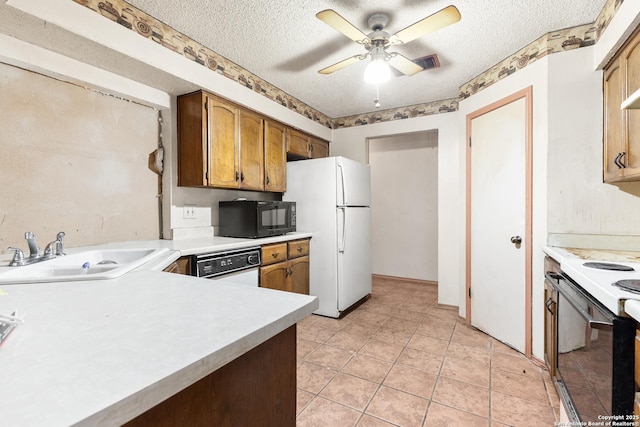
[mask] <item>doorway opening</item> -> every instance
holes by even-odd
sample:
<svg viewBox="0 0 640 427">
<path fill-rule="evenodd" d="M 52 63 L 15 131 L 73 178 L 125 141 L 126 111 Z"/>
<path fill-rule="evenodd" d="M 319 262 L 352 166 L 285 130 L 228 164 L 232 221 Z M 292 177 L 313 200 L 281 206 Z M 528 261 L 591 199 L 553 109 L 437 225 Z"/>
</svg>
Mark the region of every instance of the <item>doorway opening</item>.
<svg viewBox="0 0 640 427">
<path fill-rule="evenodd" d="M 372 274 L 379 276 L 395 277 L 437 284 L 438 272 L 438 134 L 437 130 L 372 138 L 368 138 L 368 159 L 371 170 L 371 246 Z"/>
</svg>

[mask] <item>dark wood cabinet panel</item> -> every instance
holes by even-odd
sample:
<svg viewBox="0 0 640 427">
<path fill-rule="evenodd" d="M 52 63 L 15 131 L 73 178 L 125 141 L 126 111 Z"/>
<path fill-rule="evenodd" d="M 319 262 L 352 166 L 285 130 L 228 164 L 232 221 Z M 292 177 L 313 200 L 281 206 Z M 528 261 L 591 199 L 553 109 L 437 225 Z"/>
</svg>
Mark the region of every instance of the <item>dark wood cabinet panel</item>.
<svg viewBox="0 0 640 427">
<path fill-rule="evenodd" d="M 173 396 L 125 424 L 128 427 L 164 427 L 187 426 L 195 427 L 228 426 L 272 426 L 295 427 L 296 403 L 296 326 L 294 325 Z"/>
</svg>

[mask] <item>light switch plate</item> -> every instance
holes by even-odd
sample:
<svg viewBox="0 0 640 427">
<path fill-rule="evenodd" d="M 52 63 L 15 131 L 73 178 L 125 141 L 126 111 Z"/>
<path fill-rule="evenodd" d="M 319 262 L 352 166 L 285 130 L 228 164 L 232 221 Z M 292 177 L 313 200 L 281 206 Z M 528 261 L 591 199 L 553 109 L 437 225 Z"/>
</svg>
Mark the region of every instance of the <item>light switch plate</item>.
<svg viewBox="0 0 640 427">
<path fill-rule="evenodd" d="M 183 218 L 186 219 L 196 219 L 196 207 L 194 206 L 184 206 L 183 209 Z"/>
</svg>

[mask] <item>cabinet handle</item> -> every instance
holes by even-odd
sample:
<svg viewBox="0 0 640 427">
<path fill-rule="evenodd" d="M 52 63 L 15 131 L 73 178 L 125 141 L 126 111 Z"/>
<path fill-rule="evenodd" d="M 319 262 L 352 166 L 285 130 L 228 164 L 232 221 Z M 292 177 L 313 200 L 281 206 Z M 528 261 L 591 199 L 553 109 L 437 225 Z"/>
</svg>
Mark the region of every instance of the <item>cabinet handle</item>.
<svg viewBox="0 0 640 427">
<path fill-rule="evenodd" d="M 622 152 L 620 155 L 619 162 L 620 168 L 626 168 L 626 166 L 623 161 L 623 159 L 626 154 L 626 152 Z"/>
<path fill-rule="evenodd" d="M 298 245 L 297 250 L 300 254 L 301 253 L 303 249 L 300 245 L 299 247 Z"/>
<path fill-rule="evenodd" d="M 242 171 L 240 175 L 240 179 L 243 183 L 245 179 L 244 174 Z"/>
<path fill-rule="evenodd" d="M 270 179 L 268 175 L 266 178 L 266 183 L 267 185 L 270 184 Z"/>
<path fill-rule="evenodd" d="M 239 179 L 239 173 L 237 170 L 235 173 L 235 181 L 238 181 Z"/>
<path fill-rule="evenodd" d="M 286 272 L 285 277 L 291 276 L 290 275 L 293 273 L 293 269 L 290 267 L 289 266 L 286 270 Z"/>
<path fill-rule="evenodd" d="M 620 169 L 623 167 L 621 163 L 619 162 L 622 155 L 622 153 L 618 153 L 618 154 L 614 160 L 614 164 Z"/>
<path fill-rule="evenodd" d="M 275 252 L 271 254 L 273 255 L 272 256 L 275 258 L 277 258 L 279 256 L 279 252 Z"/>
<path fill-rule="evenodd" d="M 550 298 L 546 301 L 546 305 L 545 303 L 547 309 L 551 314 L 555 314 L 555 301 L 554 303 L 553 299 Z M 554 307 L 553 309 L 550 307 Z"/>
</svg>

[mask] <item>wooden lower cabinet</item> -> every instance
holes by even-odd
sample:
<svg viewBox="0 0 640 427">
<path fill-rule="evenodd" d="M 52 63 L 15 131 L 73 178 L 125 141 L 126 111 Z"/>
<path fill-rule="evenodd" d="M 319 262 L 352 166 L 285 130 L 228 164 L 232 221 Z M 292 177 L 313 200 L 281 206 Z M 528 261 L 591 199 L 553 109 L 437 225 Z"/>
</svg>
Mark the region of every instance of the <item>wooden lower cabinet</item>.
<svg viewBox="0 0 640 427">
<path fill-rule="evenodd" d="M 172 263 L 162 271 L 186 275 L 190 275 L 190 257 L 182 257 Z"/>
<path fill-rule="evenodd" d="M 295 427 L 296 403 L 296 326 L 293 325 L 260 345 L 125 424 L 128 427 L 163 427 L 186 426 L 194 427 L 269 426 Z"/>
<path fill-rule="evenodd" d="M 304 294 L 309 294 L 309 239 L 304 239 L 262 246 L 262 266 L 260 269 L 260 287 Z"/>
<path fill-rule="evenodd" d="M 289 261 L 290 274 L 289 277 L 289 287 L 288 291 L 309 295 L 309 256 L 304 256 L 306 257 L 297 258 L 293 260 Z"/>
<path fill-rule="evenodd" d="M 260 268 L 260 285 L 261 287 L 285 291 L 288 291 L 287 284 L 289 273 L 289 265 L 288 261 L 286 261 Z"/>
</svg>

